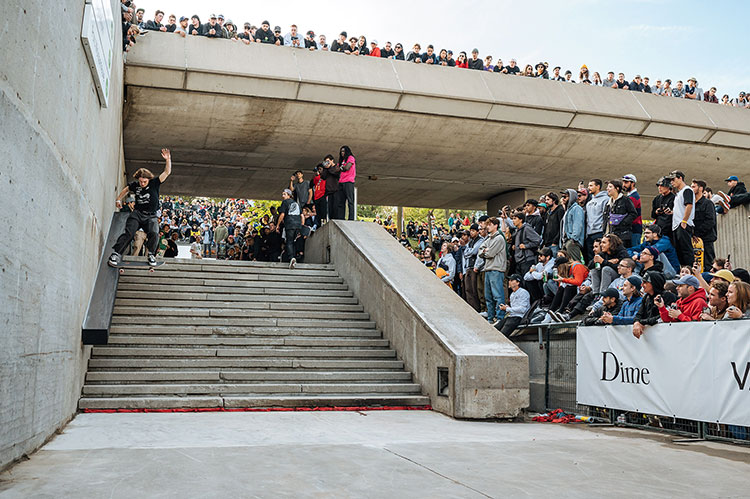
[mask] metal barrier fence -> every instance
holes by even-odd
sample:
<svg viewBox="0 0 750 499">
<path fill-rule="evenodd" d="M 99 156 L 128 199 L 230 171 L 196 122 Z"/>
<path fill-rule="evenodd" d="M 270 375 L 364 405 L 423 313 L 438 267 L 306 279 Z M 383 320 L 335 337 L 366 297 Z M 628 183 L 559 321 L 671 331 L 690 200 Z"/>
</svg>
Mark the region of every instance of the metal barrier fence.
<svg viewBox="0 0 750 499">
<path fill-rule="evenodd" d="M 665 432 L 690 438 L 723 441 L 746 445 L 750 445 L 750 427 L 703 422 L 666 416 L 662 416 L 581 405 L 576 403 L 576 364 L 577 322 L 531 325 L 510 337 L 513 342 L 525 342 L 537 344 L 541 354 L 535 357 L 542 362 L 530 362 L 530 380 L 543 383 L 544 399 L 544 411 L 561 409 L 568 413 L 605 418 L 617 425 L 655 431 Z"/>
</svg>

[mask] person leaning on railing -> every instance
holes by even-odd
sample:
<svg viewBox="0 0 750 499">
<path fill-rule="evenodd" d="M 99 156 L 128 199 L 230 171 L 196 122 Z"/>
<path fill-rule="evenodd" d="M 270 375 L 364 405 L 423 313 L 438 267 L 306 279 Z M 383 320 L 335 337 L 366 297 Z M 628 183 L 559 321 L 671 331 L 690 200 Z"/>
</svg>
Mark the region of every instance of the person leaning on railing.
<svg viewBox="0 0 750 499">
<path fill-rule="evenodd" d="M 727 299 L 729 306 L 723 319 L 727 320 L 732 319 L 743 319 L 750 318 L 750 284 L 737 280 L 729 285 L 727 293 Z"/>
<path fill-rule="evenodd" d="M 721 320 L 725 316 L 728 305 L 729 307 L 727 296 L 729 285 L 727 282 L 721 281 L 716 281 L 711 284 L 708 294 L 708 307 L 703 312 L 700 317 L 700 321 L 712 321 Z"/>
<path fill-rule="evenodd" d="M 666 278 L 660 272 L 647 272 L 643 277 L 643 287 L 644 293 L 640 308 L 635 317 L 633 327 L 633 334 L 636 338 L 640 338 L 644 332 L 645 327 L 657 324 L 660 318 L 659 309 L 654 300 L 664 292 L 664 286 L 666 283 Z"/>
</svg>

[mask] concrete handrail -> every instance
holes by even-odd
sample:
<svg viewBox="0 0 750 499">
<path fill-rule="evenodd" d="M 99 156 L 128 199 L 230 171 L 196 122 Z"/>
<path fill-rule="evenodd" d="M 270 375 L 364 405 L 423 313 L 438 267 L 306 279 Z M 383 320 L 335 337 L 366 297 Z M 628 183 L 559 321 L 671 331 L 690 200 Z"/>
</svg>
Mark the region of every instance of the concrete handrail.
<svg viewBox="0 0 750 499">
<path fill-rule="evenodd" d="M 306 243 L 306 261 L 314 263 L 332 263 L 397 352 L 431 400 L 434 409 L 454 417 L 469 418 L 515 417 L 528 405 L 529 391 L 528 358 L 515 345 L 498 332 L 378 225 L 373 223 L 341 221 L 336 220 L 322 227 Z M 439 394 L 439 368 L 448 368 L 448 391 Z"/>
<path fill-rule="evenodd" d="M 547 126 L 668 139 L 750 149 L 750 115 L 747 110 L 713 104 L 585 85 L 436 66 L 429 67 L 388 59 L 369 57 L 346 57 L 339 54 L 257 44 L 247 45 L 231 41 L 191 37 L 183 38 L 170 33 L 151 32 L 132 49 L 127 59 L 126 84 L 133 85 L 325 103 L 504 122 Z"/>
</svg>

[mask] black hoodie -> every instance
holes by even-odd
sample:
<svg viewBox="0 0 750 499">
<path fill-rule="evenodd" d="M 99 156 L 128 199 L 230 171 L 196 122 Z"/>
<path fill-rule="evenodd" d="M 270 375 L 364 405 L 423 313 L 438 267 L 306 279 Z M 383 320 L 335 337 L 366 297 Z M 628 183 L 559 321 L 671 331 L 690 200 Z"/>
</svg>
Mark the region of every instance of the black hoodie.
<svg viewBox="0 0 750 499">
<path fill-rule="evenodd" d="M 655 325 L 660 319 L 659 309 L 654 303 L 654 298 L 664 292 L 664 286 L 666 282 L 664 275 L 658 272 L 648 271 L 647 275 L 654 289 L 654 295 L 644 293 L 641 306 L 636 315 L 634 322 L 638 322 L 644 325 Z"/>
<path fill-rule="evenodd" d="M 744 182 L 738 182 L 734 187 L 729 190 L 728 194 L 730 197 L 734 195 L 739 194 L 747 193 L 747 190 L 745 185 Z"/>
</svg>

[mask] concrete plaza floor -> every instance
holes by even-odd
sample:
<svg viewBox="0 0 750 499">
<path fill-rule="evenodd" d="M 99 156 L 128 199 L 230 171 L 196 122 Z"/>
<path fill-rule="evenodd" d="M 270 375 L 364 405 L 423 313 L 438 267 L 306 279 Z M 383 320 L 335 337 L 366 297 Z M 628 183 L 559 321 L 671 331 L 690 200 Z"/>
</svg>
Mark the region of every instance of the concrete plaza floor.
<svg viewBox="0 0 750 499">
<path fill-rule="evenodd" d="M 456 421 L 437 413 L 424 411 L 373 411 L 369 412 L 80 414 L 63 432 L 27 460 L 0 475 L 0 498 L 59 497 L 93 498 L 130 497 L 432 497 L 748 497 L 749 449 L 719 443 L 673 443 L 674 438 L 635 430 L 574 427 L 549 424 Z"/>
</svg>

